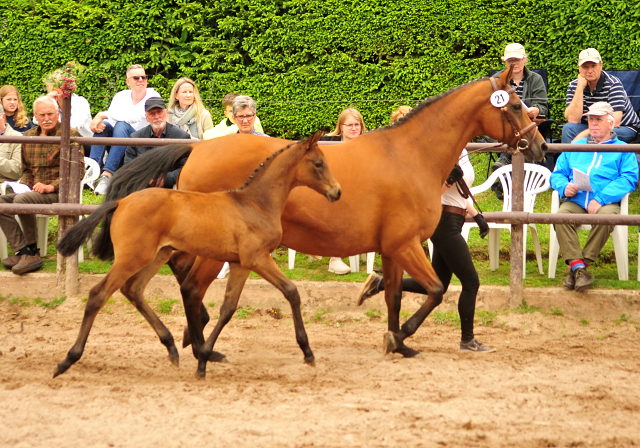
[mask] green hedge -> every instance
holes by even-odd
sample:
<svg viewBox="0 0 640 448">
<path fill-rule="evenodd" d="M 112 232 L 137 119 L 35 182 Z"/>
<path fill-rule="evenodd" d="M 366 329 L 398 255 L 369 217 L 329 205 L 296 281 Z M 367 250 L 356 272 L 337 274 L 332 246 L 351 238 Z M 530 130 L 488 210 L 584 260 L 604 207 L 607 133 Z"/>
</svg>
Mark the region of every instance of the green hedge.
<svg viewBox="0 0 640 448">
<path fill-rule="evenodd" d="M 79 92 L 89 99 L 94 113 L 107 107 L 115 91 L 125 88 L 124 71 L 130 63 L 144 64 L 154 86 L 167 100 L 172 83 L 181 76 L 194 77 L 215 119 L 221 118 L 220 98 L 230 91 L 246 93 L 257 99 L 261 119 L 268 134 L 291 138 L 310 134 L 319 127 L 332 128 L 341 109 L 351 104 L 361 110 L 370 129 L 386 123 L 394 106 L 412 103 L 484 75 L 492 68 L 500 68 L 503 47 L 514 40 L 524 44 L 530 56 L 529 66 L 549 69 L 553 117 L 561 119 L 567 83 L 576 76 L 577 53 L 590 45 L 599 49 L 605 59 L 605 68 L 640 68 L 638 10 L 622 1 L 478 0 L 421 1 L 267 0 L 221 0 L 207 4 L 185 0 L 114 1 L 110 0 L 0 0 L 0 52 L 4 58 L 0 71 L 0 84 L 15 83 L 28 103 L 45 90 L 41 76 L 75 59 L 89 69 Z"/>
</svg>

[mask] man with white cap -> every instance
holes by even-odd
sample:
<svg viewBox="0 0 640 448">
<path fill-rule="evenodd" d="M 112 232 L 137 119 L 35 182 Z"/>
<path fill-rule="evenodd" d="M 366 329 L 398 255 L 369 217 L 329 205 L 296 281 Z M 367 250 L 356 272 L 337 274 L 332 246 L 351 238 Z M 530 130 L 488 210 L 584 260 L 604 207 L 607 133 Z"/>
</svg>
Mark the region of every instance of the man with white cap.
<svg viewBox="0 0 640 448">
<path fill-rule="evenodd" d="M 625 142 L 631 142 L 635 139 L 640 126 L 640 120 L 631 104 L 620 80 L 604 71 L 601 57 L 598 51 L 592 48 L 580 51 L 578 63 L 579 73 L 577 79 L 570 82 L 567 91 L 566 107 L 564 115 L 568 122 L 563 128 L 562 137 L 562 143 L 570 143 L 575 137 L 583 137 L 587 134 L 579 134 L 588 129 L 587 121 L 584 115 L 592 104 L 603 101 L 609 103 L 613 109 L 614 122 L 614 130 L 618 138 Z"/>
<path fill-rule="evenodd" d="M 555 169 L 550 178 L 551 187 L 557 191 L 563 200 L 557 213 L 620 214 L 620 202 L 624 195 L 635 190 L 638 180 L 638 164 L 634 153 L 590 152 L 563 152 L 557 160 Z M 563 284 L 570 289 L 582 292 L 595 280 L 585 269 L 596 260 L 600 251 L 607 241 L 614 227 L 613 225 L 593 225 L 585 245 L 581 250 L 575 224 L 556 224 L 555 227 L 561 251 L 566 263 L 570 266 L 570 271 Z M 573 142 L 575 144 L 626 144 L 617 137 L 614 131 L 615 117 L 614 107 L 605 102 L 597 102 L 584 114 L 588 121 L 588 136 Z M 589 177 L 590 188 L 581 191 L 575 183 L 575 178 L 578 170 Z"/>
</svg>

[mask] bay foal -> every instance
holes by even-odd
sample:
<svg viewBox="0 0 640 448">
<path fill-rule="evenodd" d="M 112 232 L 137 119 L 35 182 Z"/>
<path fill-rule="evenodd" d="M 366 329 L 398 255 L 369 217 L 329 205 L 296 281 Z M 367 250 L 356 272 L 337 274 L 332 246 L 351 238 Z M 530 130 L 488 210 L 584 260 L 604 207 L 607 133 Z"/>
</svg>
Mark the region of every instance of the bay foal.
<svg viewBox="0 0 640 448">
<path fill-rule="evenodd" d="M 301 142 L 291 144 L 268 157 L 237 191 L 206 193 L 184 192 L 159 188 L 150 188 L 135 193 L 121 200 L 106 202 L 86 219 L 72 227 L 56 246 L 65 257 L 74 254 L 99 223 L 104 224 L 95 244 L 94 253 L 101 259 L 114 258 L 113 266 L 105 278 L 91 289 L 78 337 L 64 361 L 55 367 L 54 377 L 64 372 L 81 357 L 94 319 L 109 297 L 119 288 L 151 325 L 168 351 L 171 362 L 177 366 L 179 356 L 172 336 L 143 298 L 145 286 L 176 249 L 201 257 L 230 263 L 230 274 L 218 324 L 200 353 L 198 375 L 204 378 L 206 362 L 210 358 L 215 339 L 235 311 L 239 297 L 250 271 L 256 272 L 282 292 L 292 307 L 296 338 L 304 354 L 305 363 L 314 364 L 314 356 L 309 346 L 300 310 L 300 298 L 296 287 L 279 269 L 270 254 L 278 245 L 282 236 L 281 215 L 290 191 L 298 185 L 308 186 L 333 202 L 341 197 L 341 189 L 330 170 L 324 155 L 317 145 L 321 133 Z"/>
</svg>

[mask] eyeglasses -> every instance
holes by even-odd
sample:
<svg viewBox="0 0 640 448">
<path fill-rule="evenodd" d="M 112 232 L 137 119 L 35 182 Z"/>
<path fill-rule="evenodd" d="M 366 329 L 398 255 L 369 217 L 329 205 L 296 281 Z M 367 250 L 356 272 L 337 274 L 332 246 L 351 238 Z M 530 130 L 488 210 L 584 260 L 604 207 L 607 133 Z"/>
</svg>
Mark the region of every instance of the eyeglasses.
<svg viewBox="0 0 640 448">
<path fill-rule="evenodd" d="M 144 75 L 140 76 L 131 76 L 130 78 L 134 79 L 135 81 L 146 80 L 148 79 L 148 75 Z"/>
<path fill-rule="evenodd" d="M 235 119 L 239 121 L 249 121 L 255 117 L 255 114 L 251 114 L 253 115 L 234 116 Z"/>
<path fill-rule="evenodd" d="M 361 124 L 360 123 L 346 124 L 342 123 L 344 124 L 341 125 L 351 129 L 356 129 L 361 128 Z"/>
</svg>

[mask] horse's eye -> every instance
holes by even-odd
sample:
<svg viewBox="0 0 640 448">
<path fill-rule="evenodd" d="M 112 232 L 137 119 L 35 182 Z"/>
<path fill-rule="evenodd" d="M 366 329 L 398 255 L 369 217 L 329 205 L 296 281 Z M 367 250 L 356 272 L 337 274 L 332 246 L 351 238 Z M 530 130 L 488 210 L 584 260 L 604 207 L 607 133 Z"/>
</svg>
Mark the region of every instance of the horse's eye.
<svg viewBox="0 0 640 448">
<path fill-rule="evenodd" d="M 513 106 L 514 110 L 519 111 L 523 110 L 522 109 L 522 107 L 521 103 L 518 103 Z"/>
<path fill-rule="evenodd" d="M 322 160 L 318 160 L 314 162 L 315 167 L 318 168 L 322 168 L 323 166 L 323 162 Z"/>
</svg>

